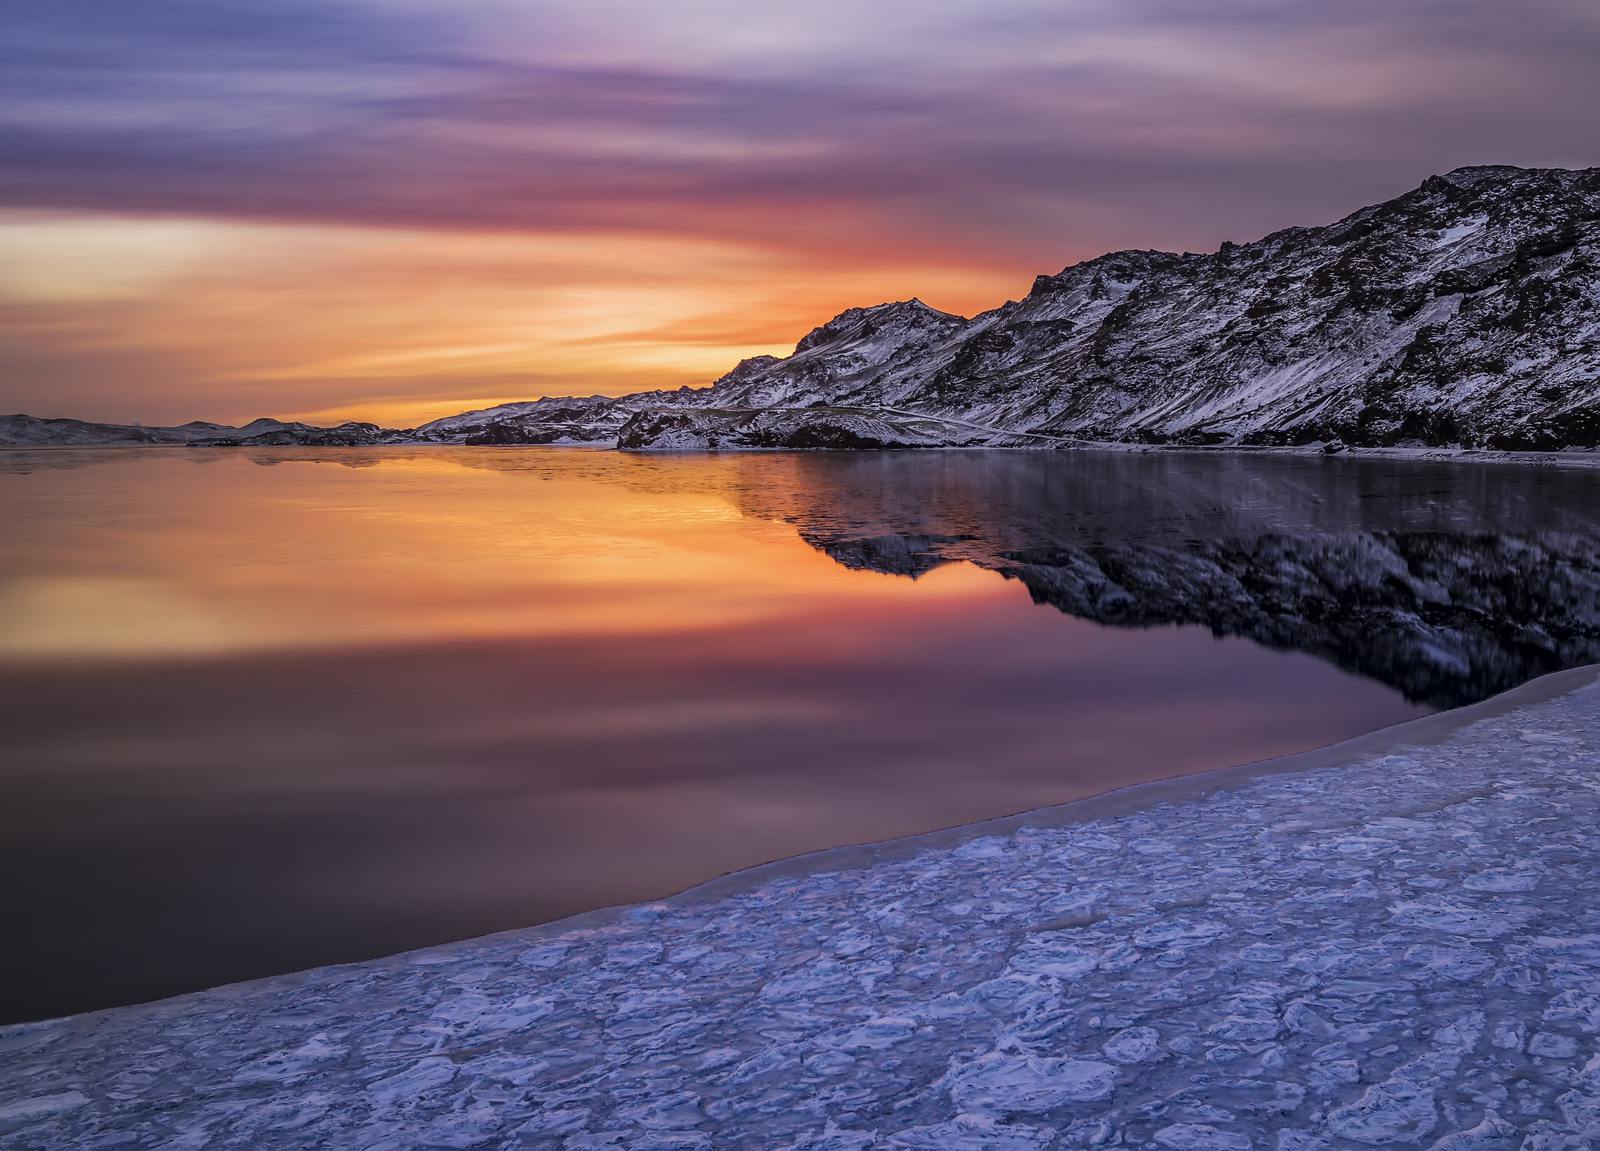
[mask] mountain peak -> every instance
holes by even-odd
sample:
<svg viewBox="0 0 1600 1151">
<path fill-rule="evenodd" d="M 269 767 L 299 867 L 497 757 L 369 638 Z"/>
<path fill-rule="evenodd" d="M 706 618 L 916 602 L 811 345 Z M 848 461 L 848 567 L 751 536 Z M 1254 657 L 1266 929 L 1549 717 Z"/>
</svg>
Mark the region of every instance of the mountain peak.
<svg viewBox="0 0 1600 1151">
<path fill-rule="evenodd" d="M 1110 252 L 1069 265 L 1054 275 L 1043 274 L 1036 276 L 1030 289 L 1029 296 L 1034 297 L 1082 283 L 1084 277 L 1116 280 L 1130 279 L 1135 280 L 1155 269 L 1171 267 L 1197 257 L 1189 253 L 1177 253 L 1153 249 L 1124 249 Z"/>
<path fill-rule="evenodd" d="M 795 354 L 849 339 L 861 339 L 892 329 L 916 330 L 959 325 L 965 322 L 963 317 L 935 309 L 916 298 L 907 300 L 887 302 L 872 306 L 847 309 L 810 332 L 796 344 Z"/>
<path fill-rule="evenodd" d="M 1600 168 L 1567 169 L 1563 168 L 1528 168 L 1510 165 L 1470 165 L 1455 168 L 1445 173 L 1428 177 L 1420 186 L 1424 190 L 1450 188 L 1461 190 L 1479 191 L 1488 188 L 1504 188 L 1509 191 L 1519 187 L 1565 188 L 1575 186 L 1592 188 L 1600 179 Z"/>
<path fill-rule="evenodd" d="M 1511 165 L 1468 165 L 1455 168 L 1433 179 L 1444 180 L 1458 187 L 1468 187 L 1490 181 L 1511 179 L 1525 174 L 1543 174 L 1548 170 L 1528 169 Z"/>
</svg>

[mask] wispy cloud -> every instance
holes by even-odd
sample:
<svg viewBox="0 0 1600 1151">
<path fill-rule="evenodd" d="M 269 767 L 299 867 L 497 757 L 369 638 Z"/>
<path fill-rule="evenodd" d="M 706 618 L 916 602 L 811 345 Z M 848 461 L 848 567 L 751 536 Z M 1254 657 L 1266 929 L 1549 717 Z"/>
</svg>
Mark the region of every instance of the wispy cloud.
<svg viewBox="0 0 1600 1151">
<path fill-rule="evenodd" d="M 763 14 L 730 0 L 446 3 L 337 0 L 64 0 L 14 13 L 0 42 L 0 209 L 410 234 L 599 237 L 588 272 L 568 266 L 564 283 L 594 285 L 628 274 L 617 236 L 741 249 L 777 275 L 805 274 L 804 300 L 846 303 L 863 281 L 927 295 L 913 275 L 944 282 L 964 268 L 984 290 L 1116 246 L 1201 247 L 1332 216 L 1465 162 L 1600 163 L 1600 17 L 1588 0 L 1425 0 L 1314 5 L 1263 0 L 1084 2 L 814 4 Z M 687 260 L 679 281 L 694 292 L 711 272 Z M 49 331 L 26 332 L 48 374 Z M 803 319 L 790 314 L 769 340 L 793 340 Z M 8 371 L 0 391 L 23 387 Z M 353 343 L 353 357 L 382 351 Z"/>
</svg>

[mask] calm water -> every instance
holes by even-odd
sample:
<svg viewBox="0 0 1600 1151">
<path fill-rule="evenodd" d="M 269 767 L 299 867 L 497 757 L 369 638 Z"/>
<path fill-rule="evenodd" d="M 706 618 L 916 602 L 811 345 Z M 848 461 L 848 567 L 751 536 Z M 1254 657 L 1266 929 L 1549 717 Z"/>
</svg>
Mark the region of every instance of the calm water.
<svg viewBox="0 0 1600 1151">
<path fill-rule="evenodd" d="M 901 835 L 1071 799 L 1111 787 L 1304 749 L 1486 695 L 1544 671 L 1600 658 L 1600 477 L 1574 471 L 1221 456 L 974 453 L 640 457 L 601 452 L 479 449 L 284 451 L 9 452 L 0 457 L 0 881 L 7 920 L 0 942 L 0 1019 L 20 1019 L 120 1003 L 326 962 L 351 960 L 665 894 L 727 870 L 830 845 Z"/>
</svg>

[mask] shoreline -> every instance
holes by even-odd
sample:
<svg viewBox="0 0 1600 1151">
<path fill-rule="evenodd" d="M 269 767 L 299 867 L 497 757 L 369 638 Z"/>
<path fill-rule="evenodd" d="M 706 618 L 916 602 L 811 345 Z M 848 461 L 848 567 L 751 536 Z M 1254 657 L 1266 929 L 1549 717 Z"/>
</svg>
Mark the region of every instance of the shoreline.
<svg viewBox="0 0 1600 1151">
<path fill-rule="evenodd" d="M 1070 801 L 913 835 L 825 849 L 729 872 L 647 905 L 616 905 L 525 930 L 538 930 L 557 923 L 574 925 L 589 916 L 623 913 L 634 907 L 683 903 L 687 905 L 728 897 L 773 878 L 870 867 L 879 862 L 906 859 L 924 850 L 953 848 L 978 838 L 1036 828 L 1062 828 L 1145 810 L 1164 803 L 1196 800 L 1262 778 L 1343 766 L 1407 748 L 1422 748 L 1443 743 L 1473 724 L 1566 696 L 1600 681 L 1600 663 L 1546 674 L 1483 701 L 1408 720 L 1317 748 L 1268 759 L 1126 785 Z"/>
<path fill-rule="evenodd" d="M 1600 469 L 1600 449 L 1576 448 L 1553 451 L 1520 451 L 1442 446 L 1370 447 L 1349 446 L 1330 454 L 1319 446 L 1225 445 L 1167 445 L 1109 441 L 1079 441 L 1054 445 L 912 445 L 866 449 L 758 447 L 620 449 L 613 442 L 474 445 L 462 443 L 417 441 L 401 443 L 360 445 L 257 444 L 193 445 L 178 443 L 40 444 L 0 444 L 0 453 L 44 452 L 239 451 L 379 452 L 452 449 L 498 451 L 610 451 L 643 458 L 710 455 L 831 454 L 846 456 L 879 453 L 1008 452 L 1075 452 L 1158 455 L 1249 456 L 1438 463 L 1458 463 L 1582 469 Z"/>
<path fill-rule="evenodd" d="M 347 962 L 297 969 L 169 996 L 67 1015 L 0 1025 L 0 1038 L 34 1029 L 131 1012 L 151 1011 L 189 1000 L 218 996 L 287 980 L 310 979 L 323 972 L 342 972 L 443 960 L 514 940 L 538 942 L 542 937 L 608 929 L 626 921 L 631 914 L 650 909 L 690 909 L 745 894 L 775 880 L 794 879 L 837 872 L 864 871 L 881 864 L 903 862 L 927 851 L 949 851 L 979 839 L 1036 829 L 1059 829 L 1142 812 L 1164 804 L 1201 800 L 1265 778 L 1347 766 L 1404 749 L 1440 745 L 1473 724 L 1570 695 L 1600 681 L 1599 663 L 1547 674 L 1488 699 L 1384 727 L 1331 744 L 1283 756 L 1131 784 L 1060 803 L 904 836 L 837 846 L 772 860 L 727 872 L 654 900 L 598 907 L 558 919 Z"/>
<path fill-rule="evenodd" d="M 1542 467 L 1600 468 L 1600 449 L 1578 448 L 1555 451 L 1517 451 L 1481 448 L 1407 446 L 1403 447 L 1347 447 L 1332 454 L 1317 446 L 1228 445 L 1155 445 L 1109 442 L 1084 443 L 1082 450 L 1141 454 L 1256 455 L 1382 461 L 1500 464 Z"/>
<path fill-rule="evenodd" d="M 545 923 L 396 953 L 365 963 L 384 963 L 410 956 L 431 955 L 500 939 L 606 927 L 639 908 L 693 907 L 742 894 L 774 879 L 797 878 L 825 872 L 865 870 L 879 863 L 905 861 L 926 850 L 948 850 L 978 839 L 1038 828 L 1064 828 L 1146 810 L 1164 803 L 1198 800 L 1262 778 L 1344 766 L 1406 748 L 1420 748 L 1444 743 L 1470 725 L 1576 693 L 1600 680 L 1600 663 L 1543 675 L 1486 700 L 1398 723 L 1304 752 L 1131 784 L 1060 803 L 906 836 L 827 848 L 730 871 L 654 901 L 606 906 Z M 361 966 L 357 963 L 329 967 Z"/>
<path fill-rule="evenodd" d="M 320 968 L 143 1005 L 0 1029 L 0 1140 L 23 1146 L 472 1146 L 701 1151 L 728 1145 L 815 1151 L 1035 1150 L 1099 1145 L 1321 1151 L 1347 1146 L 1443 1146 L 1529 1136 L 1538 1146 L 1587 1148 L 1600 1133 L 1600 893 L 1590 881 L 1600 865 L 1600 666 L 1547 675 L 1483 703 L 1394 726 L 1312 752 L 1156 783 L 922 836 L 808 855 L 732 874 L 669 898 L 360 964 Z"/>
</svg>

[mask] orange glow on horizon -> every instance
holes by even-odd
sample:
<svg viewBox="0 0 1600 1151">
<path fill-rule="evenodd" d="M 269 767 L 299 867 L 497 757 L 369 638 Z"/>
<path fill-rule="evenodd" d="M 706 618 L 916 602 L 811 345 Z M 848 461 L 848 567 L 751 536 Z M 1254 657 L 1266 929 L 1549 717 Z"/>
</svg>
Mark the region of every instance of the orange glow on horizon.
<svg viewBox="0 0 1600 1151">
<path fill-rule="evenodd" d="M 180 423 L 195 418 L 237 423 L 263 415 L 323 423 L 355 419 L 404 428 L 469 409 L 554 395 L 613 394 L 708 385 L 748 355 L 787 355 L 801 336 L 846 308 L 917 296 L 935 306 L 969 315 L 1025 291 L 1028 275 L 1016 270 L 863 250 L 850 260 L 711 238 L 661 235 L 452 233 L 15 213 L 0 216 L 0 337 L 16 352 L 54 357 L 48 376 L 21 380 L 15 410 L 112 422 Z"/>
</svg>

